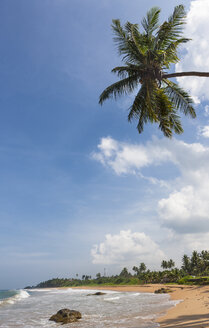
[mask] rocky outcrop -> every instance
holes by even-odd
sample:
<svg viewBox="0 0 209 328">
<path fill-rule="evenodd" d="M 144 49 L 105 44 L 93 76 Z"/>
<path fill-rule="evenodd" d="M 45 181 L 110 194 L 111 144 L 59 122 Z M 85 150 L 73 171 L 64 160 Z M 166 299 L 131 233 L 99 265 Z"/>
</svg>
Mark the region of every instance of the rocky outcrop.
<svg viewBox="0 0 209 328">
<path fill-rule="evenodd" d="M 96 296 L 105 295 L 106 293 L 101 292 L 97 292 L 93 294 L 89 294 L 86 296 Z"/>
<path fill-rule="evenodd" d="M 56 314 L 51 316 L 49 320 L 52 321 L 56 321 L 54 322 L 65 324 L 75 322 L 82 317 L 80 312 L 78 311 L 67 309 L 60 309 Z"/>
<path fill-rule="evenodd" d="M 157 290 L 156 289 L 154 293 L 157 294 L 161 294 L 168 293 L 172 292 L 172 290 L 167 288 L 161 288 Z"/>
</svg>

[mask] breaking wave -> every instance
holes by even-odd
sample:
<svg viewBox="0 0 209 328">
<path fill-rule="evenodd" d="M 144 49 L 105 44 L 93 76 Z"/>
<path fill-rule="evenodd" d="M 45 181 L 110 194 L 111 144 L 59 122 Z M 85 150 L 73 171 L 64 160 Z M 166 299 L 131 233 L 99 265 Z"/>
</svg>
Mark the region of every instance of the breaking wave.
<svg viewBox="0 0 209 328">
<path fill-rule="evenodd" d="M 17 302 L 27 298 L 31 296 L 30 295 L 27 291 L 20 289 L 22 290 L 15 290 L 13 291 L 13 295 L 11 296 L 6 297 L 6 292 L 4 292 L 4 296 L 3 299 L 0 299 L 0 306 L 8 304 L 13 304 Z M 10 293 L 11 295 L 11 290 Z"/>
</svg>

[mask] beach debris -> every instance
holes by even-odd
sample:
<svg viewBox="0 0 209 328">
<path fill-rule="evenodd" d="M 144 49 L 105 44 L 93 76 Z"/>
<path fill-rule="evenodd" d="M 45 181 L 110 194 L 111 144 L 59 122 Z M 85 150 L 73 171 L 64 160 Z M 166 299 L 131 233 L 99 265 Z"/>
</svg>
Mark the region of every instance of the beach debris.
<svg viewBox="0 0 209 328">
<path fill-rule="evenodd" d="M 54 322 L 65 324 L 75 322 L 82 317 L 80 312 L 78 311 L 67 309 L 61 309 L 55 314 L 51 316 L 49 320 L 52 321 L 56 321 Z"/>
<path fill-rule="evenodd" d="M 97 296 L 104 295 L 107 293 L 101 292 L 97 292 L 92 294 L 87 294 L 87 296 Z"/>
<path fill-rule="evenodd" d="M 161 294 L 168 293 L 172 292 L 172 290 L 168 288 L 161 288 L 157 290 L 156 289 L 154 293 L 157 294 Z"/>
</svg>

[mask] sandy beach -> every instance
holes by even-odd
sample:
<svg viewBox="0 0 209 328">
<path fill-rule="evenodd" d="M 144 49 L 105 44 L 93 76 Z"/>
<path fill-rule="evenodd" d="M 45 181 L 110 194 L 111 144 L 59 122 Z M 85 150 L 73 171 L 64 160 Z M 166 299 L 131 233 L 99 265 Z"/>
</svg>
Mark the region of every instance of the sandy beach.
<svg viewBox="0 0 209 328">
<path fill-rule="evenodd" d="M 178 300 L 182 301 L 174 307 L 168 310 L 166 314 L 163 313 L 157 320 L 161 327 L 178 328 L 209 328 L 209 286 L 189 286 L 171 285 L 167 286 L 162 284 L 151 284 L 153 285 L 133 286 L 116 286 L 111 287 L 107 286 L 97 287 L 90 287 L 86 286 L 81 289 L 96 289 L 120 291 L 140 292 L 144 292 L 153 293 L 155 290 L 163 287 L 171 289 L 173 292 L 169 293 L 172 300 Z"/>
</svg>

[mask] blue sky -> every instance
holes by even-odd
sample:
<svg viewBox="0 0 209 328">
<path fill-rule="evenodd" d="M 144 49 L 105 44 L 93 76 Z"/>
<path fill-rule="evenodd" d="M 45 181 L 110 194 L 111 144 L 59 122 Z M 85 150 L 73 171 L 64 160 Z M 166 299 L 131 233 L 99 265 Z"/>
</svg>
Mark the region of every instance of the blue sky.
<svg viewBox="0 0 209 328">
<path fill-rule="evenodd" d="M 179 1 L 172 0 L 168 2 L 148 0 L 129 1 L 125 0 L 43 0 L 2 0 L 0 4 L 0 106 L 1 110 L 0 137 L 0 289 L 22 287 L 55 277 L 65 277 L 102 272 L 106 269 L 108 274 L 117 273 L 124 265 L 129 268 L 143 261 L 153 268 L 158 268 L 162 259 L 172 257 L 176 260 L 193 249 L 204 249 L 208 247 L 209 226 L 207 216 L 208 204 L 207 185 L 209 173 L 207 166 L 209 155 L 208 97 L 207 92 L 209 85 L 207 80 L 183 79 L 181 83 L 190 91 L 195 99 L 198 117 L 195 121 L 183 119 L 185 134 L 170 141 L 164 138 L 156 126 L 148 126 L 142 135 L 138 135 L 134 124 L 127 123 L 127 109 L 132 97 L 124 98 L 117 102 L 107 101 L 102 108 L 98 105 L 99 93 L 115 80 L 110 71 L 121 62 L 112 39 L 111 22 L 112 18 L 119 18 L 123 21 L 139 22 L 150 7 L 157 5 L 162 8 L 162 19 L 167 18 Z M 205 71 L 209 70 L 207 33 L 208 27 L 208 5 L 206 0 L 182 1 L 188 12 L 188 22 L 185 34 L 194 40 L 182 52 L 182 60 L 176 70 L 199 69 Z"/>
</svg>

